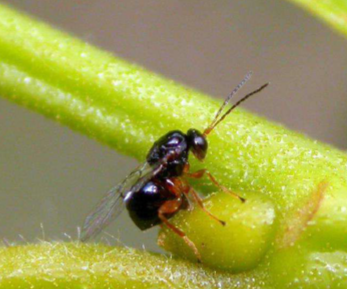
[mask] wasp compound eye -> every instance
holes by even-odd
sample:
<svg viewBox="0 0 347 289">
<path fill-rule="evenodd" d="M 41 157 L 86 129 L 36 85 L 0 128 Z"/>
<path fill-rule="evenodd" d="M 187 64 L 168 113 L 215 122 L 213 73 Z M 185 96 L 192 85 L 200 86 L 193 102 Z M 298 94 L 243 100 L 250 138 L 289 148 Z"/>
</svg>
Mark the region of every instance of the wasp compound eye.
<svg viewBox="0 0 347 289">
<path fill-rule="evenodd" d="M 199 160 L 203 160 L 205 157 L 207 153 L 208 145 L 206 138 L 199 131 L 194 129 L 190 129 L 187 133 L 188 144 L 190 145 L 190 148 L 192 152 Z"/>
</svg>

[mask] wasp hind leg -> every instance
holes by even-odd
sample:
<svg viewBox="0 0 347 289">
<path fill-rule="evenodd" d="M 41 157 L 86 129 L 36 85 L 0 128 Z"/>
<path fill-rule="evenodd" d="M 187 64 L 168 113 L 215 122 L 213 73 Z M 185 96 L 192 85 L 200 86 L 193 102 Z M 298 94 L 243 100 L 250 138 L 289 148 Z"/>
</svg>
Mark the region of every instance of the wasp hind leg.
<svg viewBox="0 0 347 289">
<path fill-rule="evenodd" d="M 204 169 L 200 170 L 199 170 L 193 173 L 185 173 L 185 177 L 186 176 L 191 178 L 200 179 L 206 175 L 214 185 L 220 189 L 224 192 L 231 195 L 239 200 L 243 203 L 247 200 L 246 199 L 238 195 L 219 183 L 218 182 L 208 170 Z"/>
<path fill-rule="evenodd" d="M 184 232 L 179 229 L 169 222 L 165 215 L 169 214 L 173 214 L 177 212 L 180 208 L 181 204 L 181 200 L 169 200 L 171 201 L 167 201 L 159 208 L 158 215 L 158 216 L 165 226 L 171 230 L 174 233 L 184 240 L 185 243 L 191 248 L 195 255 L 199 263 L 201 263 L 201 256 L 195 244 L 188 238 Z"/>
</svg>

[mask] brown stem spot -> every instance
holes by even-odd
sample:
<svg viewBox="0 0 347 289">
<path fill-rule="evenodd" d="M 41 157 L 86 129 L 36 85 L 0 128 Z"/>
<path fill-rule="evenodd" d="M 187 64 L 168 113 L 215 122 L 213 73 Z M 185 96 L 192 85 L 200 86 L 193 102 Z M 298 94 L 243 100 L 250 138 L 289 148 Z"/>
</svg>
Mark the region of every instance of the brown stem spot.
<svg viewBox="0 0 347 289">
<path fill-rule="evenodd" d="M 283 233 L 278 240 L 279 248 L 286 248 L 291 246 L 295 244 L 295 242 L 299 239 L 303 232 L 307 227 L 309 222 L 313 219 L 320 207 L 324 197 L 328 184 L 325 180 L 319 183 L 316 190 L 312 194 L 310 198 L 305 205 L 292 215 L 292 220 L 288 224 Z"/>
</svg>

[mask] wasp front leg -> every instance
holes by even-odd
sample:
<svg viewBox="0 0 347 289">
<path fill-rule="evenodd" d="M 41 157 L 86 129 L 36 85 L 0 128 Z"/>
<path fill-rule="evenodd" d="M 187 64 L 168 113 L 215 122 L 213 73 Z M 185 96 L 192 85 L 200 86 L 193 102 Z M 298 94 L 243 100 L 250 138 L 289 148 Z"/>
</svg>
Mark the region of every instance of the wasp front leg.
<svg viewBox="0 0 347 289">
<path fill-rule="evenodd" d="M 207 169 L 201 169 L 203 170 L 199 170 L 193 173 L 185 172 L 185 176 L 192 178 L 199 179 L 200 179 L 205 176 L 207 176 L 213 184 L 224 192 L 229 194 L 238 199 L 242 202 L 244 203 L 247 200 L 242 197 L 238 195 L 219 183 Z"/>
</svg>

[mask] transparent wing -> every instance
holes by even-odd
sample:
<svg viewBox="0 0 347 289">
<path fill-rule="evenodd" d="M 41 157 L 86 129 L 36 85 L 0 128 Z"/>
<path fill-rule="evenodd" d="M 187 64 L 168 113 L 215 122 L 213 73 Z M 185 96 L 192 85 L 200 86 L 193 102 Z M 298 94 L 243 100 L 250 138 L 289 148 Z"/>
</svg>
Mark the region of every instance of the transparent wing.
<svg viewBox="0 0 347 289">
<path fill-rule="evenodd" d="M 125 196 L 132 192 L 134 192 L 141 188 L 145 183 L 160 171 L 160 165 L 152 167 L 146 162 L 145 162 L 127 176 L 123 181 L 108 192 L 101 200 L 94 210 L 87 216 L 81 234 L 80 240 L 83 242 L 96 236 L 115 219 L 118 217 L 125 207 L 123 200 Z"/>
</svg>

